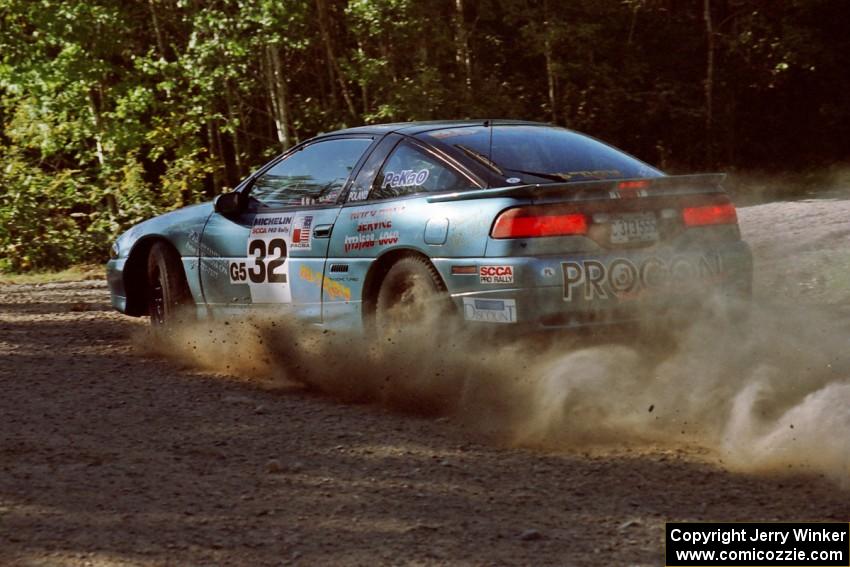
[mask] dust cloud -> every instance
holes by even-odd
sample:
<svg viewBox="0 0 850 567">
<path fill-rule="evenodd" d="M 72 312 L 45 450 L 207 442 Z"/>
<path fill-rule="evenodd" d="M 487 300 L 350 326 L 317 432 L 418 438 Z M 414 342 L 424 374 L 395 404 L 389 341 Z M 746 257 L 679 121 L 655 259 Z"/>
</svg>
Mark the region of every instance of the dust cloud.
<svg viewBox="0 0 850 567">
<path fill-rule="evenodd" d="M 475 433 L 509 445 L 561 450 L 629 447 L 668 448 L 702 446 L 723 466 L 737 471 L 806 471 L 826 474 L 845 483 L 850 475 L 850 316 L 830 302 L 789 301 L 757 286 L 754 300 L 744 305 L 730 305 L 731 298 L 706 297 L 701 311 L 690 315 L 690 321 L 674 327 L 654 326 L 619 333 L 538 335 L 518 338 L 471 335 L 445 320 L 432 320 L 394 334 L 366 340 L 358 336 L 267 320 L 186 325 L 162 337 L 146 334 L 139 342 L 150 352 L 167 355 L 189 364 L 273 388 L 299 383 L 346 402 L 370 402 L 412 413 L 444 416 Z"/>
<path fill-rule="evenodd" d="M 825 310 L 756 304 L 745 321 L 728 320 L 718 305 L 711 305 L 698 320 L 673 332 L 643 331 L 605 338 L 582 335 L 539 336 L 513 339 L 467 335 L 439 320 L 378 341 L 366 341 L 353 335 L 287 326 L 267 319 L 186 326 L 165 336 L 146 336 L 147 350 L 270 388 L 302 384 L 346 402 L 369 402 L 416 414 L 448 416 L 465 427 L 507 444 L 557 450 L 649 445 L 668 448 L 697 444 L 710 450 L 727 468 L 749 471 L 789 469 L 823 472 L 840 479 L 847 476 L 850 459 L 850 363 L 848 323 Z"/>
</svg>

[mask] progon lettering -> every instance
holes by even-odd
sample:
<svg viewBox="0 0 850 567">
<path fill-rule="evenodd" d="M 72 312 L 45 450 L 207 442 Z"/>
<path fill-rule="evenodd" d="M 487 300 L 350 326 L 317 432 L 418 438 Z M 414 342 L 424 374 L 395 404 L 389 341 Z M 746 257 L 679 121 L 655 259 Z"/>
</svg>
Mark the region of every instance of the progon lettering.
<svg viewBox="0 0 850 567">
<path fill-rule="evenodd" d="M 722 265 L 720 256 L 715 254 L 696 256 L 676 256 L 666 259 L 653 256 L 638 260 L 626 258 L 617 258 L 607 263 L 592 259 L 576 261 L 569 261 L 562 263 L 564 282 L 564 300 L 569 301 L 576 299 L 579 294 L 588 301 L 613 297 L 621 298 L 636 295 L 646 290 L 676 287 L 687 288 L 701 282 L 705 283 L 722 278 Z"/>
</svg>

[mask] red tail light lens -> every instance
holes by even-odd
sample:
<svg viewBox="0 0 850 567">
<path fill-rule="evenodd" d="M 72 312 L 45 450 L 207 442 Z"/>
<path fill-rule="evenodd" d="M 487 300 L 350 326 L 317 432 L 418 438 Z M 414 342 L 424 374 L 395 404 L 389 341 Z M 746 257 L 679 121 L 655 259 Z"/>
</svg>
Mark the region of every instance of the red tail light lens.
<svg viewBox="0 0 850 567">
<path fill-rule="evenodd" d="M 617 184 L 617 190 L 636 190 L 645 189 L 650 186 L 650 182 L 647 180 L 632 180 L 628 181 L 622 181 Z"/>
<path fill-rule="evenodd" d="M 684 224 L 689 227 L 727 224 L 737 224 L 737 216 L 735 207 L 730 203 L 683 208 L 683 216 Z"/>
<path fill-rule="evenodd" d="M 513 238 L 528 238 L 586 234 L 588 229 L 588 222 L 586 214 L 571 212 L 561 212 L 551 207 L 520 207 L 506 210 L 498 216 L 491 231 L 491 236 L 498 239 Z"/>
</svg>

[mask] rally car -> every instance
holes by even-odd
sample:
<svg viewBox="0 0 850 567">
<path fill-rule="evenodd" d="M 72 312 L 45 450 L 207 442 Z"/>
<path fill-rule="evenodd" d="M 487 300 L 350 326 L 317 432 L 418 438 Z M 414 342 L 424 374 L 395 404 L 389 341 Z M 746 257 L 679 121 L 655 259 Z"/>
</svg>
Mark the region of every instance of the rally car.
<svg viewBox="0 0 850 567">
<path fill-rule="evenodd" d="M 514 121 L 456 121 L 389 124 L 358 127 L 320 135 L 296 146 L 251 174 L 234 191 L 220 195 L 212 202 L 179 209 L 136 225 L 117 239 L 107 269 L 113 307 L 131 316 L 149 315 L 154 325 L 168 324 L 181 312 L 200 318 L 261 314 L 336 328 L 363 329 L 382 325 L 403 313 L 416 317 L 439 307 L 465 325 L 519 329 L 566 328 L 630 321 L 717 292 L 746 297 L 752 283 L 752 253 L 740 237 L 735 209 L 716 174 L 670 176 L 602 142 L 567 129 L 539 123 Z"/>
</svg>

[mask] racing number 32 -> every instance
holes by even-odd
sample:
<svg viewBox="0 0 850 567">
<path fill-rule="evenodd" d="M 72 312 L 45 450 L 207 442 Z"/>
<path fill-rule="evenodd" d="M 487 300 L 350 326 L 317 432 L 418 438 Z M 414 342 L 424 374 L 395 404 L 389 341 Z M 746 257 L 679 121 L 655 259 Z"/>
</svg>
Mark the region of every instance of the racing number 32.
<svg viewBox="0 0 850 567">
<path fill-rule="evenodd" d="M 259 239 L 251 240 L 248 245 L 248 254 L 252 257 L 254 265 L 250 269 L 246 269 L 245 263 L 230 263 L 230 278 L 235 281 L 244 281 L 250 278 L 252 283 L 287 283 L 287 274 L 275 271 L 282 267 L 286 260 L 287 254 L 287 247 L 284 239 L 277 238 L 267 241 Z"/>
</svg>

